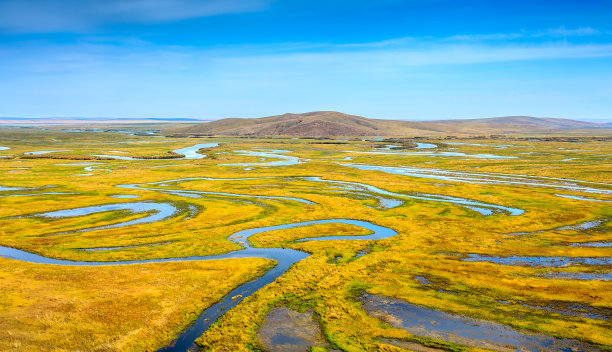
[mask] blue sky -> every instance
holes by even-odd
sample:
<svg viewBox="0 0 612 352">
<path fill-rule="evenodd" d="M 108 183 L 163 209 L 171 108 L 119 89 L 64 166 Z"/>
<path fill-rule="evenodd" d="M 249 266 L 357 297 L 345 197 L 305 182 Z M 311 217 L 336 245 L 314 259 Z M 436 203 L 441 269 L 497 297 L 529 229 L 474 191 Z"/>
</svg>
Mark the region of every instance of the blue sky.
<svg viewBox="0 0 612 352">
<path fill-rule="evenodd" d="M 590 1 L 519 1 L 381 0 L 377 1 L 339 0 L 0 0 L 0 116 L 49 117 L 195 117 L 199 118 L 256 117 L 291 112 L 334 110 L 370 117 L 421 120 L 522 115 L 599 120 L 612 120 L 612 0 Z"/>
</svg>

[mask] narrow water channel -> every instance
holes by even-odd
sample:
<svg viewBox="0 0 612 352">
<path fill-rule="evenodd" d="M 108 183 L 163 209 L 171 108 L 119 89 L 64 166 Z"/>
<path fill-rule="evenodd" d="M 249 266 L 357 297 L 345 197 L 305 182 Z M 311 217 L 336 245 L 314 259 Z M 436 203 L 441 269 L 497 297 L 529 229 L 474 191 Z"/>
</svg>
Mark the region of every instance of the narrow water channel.
<svg viewBox="0 0 612 352">
<path fill-rule="evenodd" d="M 189 261 L 194 261 L 239 258 L 264 258 L 277 261 L 277 265 L 262 276 L 254 280 L 239 286 L 226 295 L 222 300 L 203 311 L 196 321 L 168 346 L 164 347 L 159 351 L 186 351 L 192 348 L 196 339 L 200 336 L 220 317 L 247 297 L 285 273 L 293 264 L 308 257 L 308 253 L 291 249 L 277 248 L 254 248 L 249 242 L 249 237 L 258 233 L 328 223 L 338 223 L 354 225 L 371 230 L 372 234 L 361 236 L 334 236 L 302 239 L 301 241 L 350 239 L 351 240 L 374 240 L 388 238 L 398 234 L 394 230 L 363 221 L 344 219 L 327 219 L 250 229 L 237 232 L 229 236 L 229 240 L 242 246 L 244 249 L 221 255 L 156 259 L 108 262 L 94 262 L 63 260 L 51 258 L 8 247 L 0 246 L 0 256 L 11 259 L 40 264 L 88 266 L 100 266 Z M 97 210 L 93 207 L 73 209 L 70 214 L 86 215 L 87 212 Z"/>
<path fill-rule="evenodd" d="M 186 351 L 194 347 L 194 341 L 225 313 L 237 305 L 244 299 L 285 273 L 294 264 L 308 257 L 308 253 L 296 250 L 283 248 L 257 248 L 252 246 L 249 240 L 251 236 L 264 232 L 333 223 L 354 225 L 371 231 L 370 235 L 356 236 L 333 236 L 306 238 L 297 241 L 361 240 L 377 240 L 389 238 L 398 235 L 394 230 L 364 221 L 347 219 L 321 219 L 318 220 L 255 228 L 239 231 L 230 235 L 227 239 L 239 245 L 242 249 L 222 255 L 153 259 L 107 262 L 93 262 L 64 260 L 51 258 L 13 248 L 0 246 L 0 256 L 7 258 L 38 264 L 87 266 L 105 266 L 187 261 L 195 261 L 240 258 L 262 258 L 274 260 L 277 264 L 262 276 L 254 280 L 241 285 L 231 291 L 217 303 L 204 310 L 195 322 L 174 341 L 159 351 Z M 105 211 L 129 211 L 135 213 L 145 212 L 146 216 L 138 219 L 109 225 L 78 230 L 77 232 L 91 231 L 101 229 L 122 227 L 142 223 L 156 222 L 174 216 L 179 211 L 171 203 L 140 202 L 94 206 L 36 214 L 41 217 L 52 218 L 84 216 Z M 317 177 L 296 177 L 287 179 L 325 183 L 333 187 L 397 199 L 413 198 L 431 201 L 447 202 L 484 209 L 490 212 L 497 211 L 510 215 L 520 215 L 522 210 L 441 195 L 409 195 L 390 192 L 362 183 L 328 180 Z M 139 184 L 118 185 L 119 188 L 204 195 L 209 194 L 236 197 L 251 197 L 265 199 L 298 201 L 302 203 L 314 204 L 310 201 L 302 198 L 259 195 L 251 195 L 216 192 L 182 190 L 175 187 L 176 183 L 197 180 L 253 180 L 261 178 L 218 179 L 198 177 Z M 106 247 L 91 250 L 112 250 L 121 247 Z M 277 177 L 267 177 L 273 179 Z"/>
</svg>

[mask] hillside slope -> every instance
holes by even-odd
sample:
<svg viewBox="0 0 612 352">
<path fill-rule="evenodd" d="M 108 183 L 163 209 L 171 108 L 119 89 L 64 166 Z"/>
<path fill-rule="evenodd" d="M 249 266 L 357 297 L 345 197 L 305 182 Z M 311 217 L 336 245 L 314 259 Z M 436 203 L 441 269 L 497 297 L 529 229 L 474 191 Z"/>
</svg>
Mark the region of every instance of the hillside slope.
<svg viewBox="0 0 612 352">
<path fill-rule="evenodd" d="M 528 132 L 551 132 L 572 129 L 599 128 L 606 126 L 600 124 L 566 119 L 544 118 L 521 116 L 513 116 L 479 119 L 424 121 L 411 121 L 372 119 L 333 111 L 318 111 L 300 114 L 289 113 L 285 114 L 260 118 L 228 118 L 201 124 L 166 130 L 165 134 L 178 135 L 217 135 L 240 136 L 291 136 L 314 137 L 351 136 L 404 136 L 427 135 L 469 134 L 523 133 Z"/>
</svg>

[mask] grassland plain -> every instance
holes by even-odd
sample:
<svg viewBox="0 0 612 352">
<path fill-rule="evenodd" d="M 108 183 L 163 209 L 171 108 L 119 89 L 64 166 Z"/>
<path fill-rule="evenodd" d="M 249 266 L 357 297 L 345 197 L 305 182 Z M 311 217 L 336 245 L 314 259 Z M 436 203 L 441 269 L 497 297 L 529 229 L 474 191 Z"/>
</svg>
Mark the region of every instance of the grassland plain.
<svg viewBox="0 0 612 352">
<path fill-rule="evenodd" d="M 299 238 L 335 235 L 366 235 L 367 230 L 343 224 L 326 224 L 260 233 L 250 240 L 255 246 L 293 248 L 313 254 L 229 311 L 196 341 L 203 349 L 218 351 L 259 350 L 256 332 L 271 308 L 280 305 L 315 313 L 330 347 L 346 351 L 394 351 L 402 349 L 385 343 L 387 337 L 452 350 L 479 349 L 413 335 L 365 313 L 358 298 L 362 291 L 401 299 L 425 307 L 502 323 L 525 331 L 581 340 L 611 351 L 612 281 L 554 277 L 554 275 L 610 274 L 610 265 L 572 265 L 557 267 L 503 265 L 482 261 L 465 261 L 466 255 L 596 258 L 612 257 L 611 246 L 576 246 L 581 243 L 609 243 L 612 239 L 609 220 L 585 229 L 570 226 L 612 217 L 611 142 L 586 138 L 576 142 L 521 138 L 506 140 L 480 138 L 431 140 L 438 147 L 422 151 L 413 148 L 380 150 L 385 144 L 400 145 L 392 141 L 240 138 L 170 138 L 112 133 L 91 133 L 30 129 L 0 129 L 0 146 L 11 148 L 0 152 L 0 186 L 24 188 L 0 190 L 0 245 L 54 258 L 85 261 L 113 261 L 212 255 L 240 249 L 240 245 L 226 240 L 231 233 L 252 228 L 323 219 L 351 219 L 371 222 L 398 231 L 397 237 L 375 241 L 348 240 L 295 242 Z M 265 271 L 271 261 L 256 259 L 128 265 L 102 268 L 39 265 L 2 258 L 0 274 L 7 284 L 0 288 L 1 320 L 0 349 L 47 350 L 153 350 L 167 344 L 205 308 L 224 296 L 230 289 Z M 145 218 L 153 213 L 117 211 L 54 219 L 35 215 L 57 210 L 130 202 L 168 203 L 177 209 L 173 215 L 160 221 L 106 229 L 98 227 Z M 533 184 L 473 182 L 401 175 L 343 165 L 350 164 L 452 171 L 484 175 L 516 175 L 533 177 Z M 401 197 L 396 195 L 436 194 L 523 209 L 523 215 L 514 216 L 498 212 L 489 216 L 453 203 Z M 219 142 L 219 146 L 201 151 L 208 157 L 197 159 L 130 160 L 88 160 L 93 155 L 114 155 L 138 158 L 162 156 L 173 150 L 207 142 Z M 236 154 L 236 150 L 286 150 L 274 153 L 297 157 L 297 163 L 286 166 L 265 166 L 274 158 Z M 383 195 L 370 191 L 347 189 L 342 191 L 308 177 L 367 184 L 395 194 Z M 573 314 L 572 305 L 603 315 L 606 319 Z M 580 180 L 595 193 L 544 185 L 570 186 Z M 388 208 L 381 206 L 381 196 L 397 200 L 401 205 Z M 63 150 L 27 158 L 25 152 Z M 251 167 L 219 164 L 262 163 Z M 138 196 L 134 199 L 112 198 L 117 195 Z M 291 197 L 303 200 L 272 198 Z"/>
</svg>

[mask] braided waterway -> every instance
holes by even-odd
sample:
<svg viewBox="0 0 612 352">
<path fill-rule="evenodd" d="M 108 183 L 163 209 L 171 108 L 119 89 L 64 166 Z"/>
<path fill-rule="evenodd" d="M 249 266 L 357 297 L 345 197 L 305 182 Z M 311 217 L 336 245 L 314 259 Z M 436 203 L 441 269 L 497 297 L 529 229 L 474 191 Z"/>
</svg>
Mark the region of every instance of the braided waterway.
<svg viewBox="0 0 612 352">
<path fill-rule="evenodd" d="M 143 189 L 184 196 L 193 195 L 216 195 L 245 198 L 249 197 L 272 200 L 282 199 L 296 201 L 307 204 L 314 204 L 313 202 L 302 198 L 258 195 L 241 194 L 221 192 L 186 190 L 166 187 L 170 184 L 174 185 L 181 182 L 196 181 L 235 181 L 273 179 L 290 182 L 303 181 L 324 184 L 330 188 L 326 192 L 356 193 L 362 196 L 377 199 L 382 209 L 389 209 L 402 205 L 406 199 L 411 199 L 447 203 L 463 206 L 486 216 L 498 213 L 513 215 L 521 215 L 525 211 L 521 209 L 509 207 L 456 197 L 442 195 L 421 193 L 409 194 L 391 192 L 365 183 L 331 180 L 324 179 L 320 177 L 300 176 L 296 177 L 262 177 L 228 178 L 194 177 L 146 183 L 121 185 L 117 187 L 133 189 Z M 150 186 L 158 186 L 154 188 Z"/>
<path fill-rule="evenodd" d="M 207 156 L 206 155 L 198 153 L 198 150 L 208 148 L 216 147 L 220 144 L 216 143 L 200 143 L 192 146 L 174 150 L 173 149 L 173 153 L 180 154 L 184 156 L 181 158 L 170 158 L 173 160 L 196 159 L 201 159 Z M 109 158 L 119 160 L 160 160 L 158 159 L 149 159 L 137 158 L 125 156 L 112 155 L 102 154 L 96 154 L 91 156 Z"/>
<path fill-rule="evenodd" d="M 150 259 L 112 262 L 94 262 L 63 260 L 46 257 L 13 248 L 0 246 L 0 256 L 11 259 L 39 264 L 85 266 L 103 266 L 188 261 L 195 261 L 240 258 L 262 258 L 274 260 L 277 264 L 262 276 L 254 280 L 239 286 L 230 292 L 218 302 L 202 312 L 196 321 L 168 346 L 164 347 L 159 351 L 186 351 L 194 347 L 195 340 L 200 336 L 220 317 L 247 297 L 273 281 L 284 273 L 294 264 L 308 257 L 308 253 L 291 249 L 277 248 L 254 248 L 249 242 L 249 237 L 258 233 L 320 224 L 337 223 L 348 224 L 368 229 L 374 233 L 362 236 L 333 236 L 303 239 L 300 241 L 341 240 L 377 240 L 395 236 L 398 233 L 391 229 L 363 221 L 344 219 L 327 219 L 250 229 L 237 232 L 229 236 L 229 240 L 240 245 L 243 249 L 221 255 L 207 256 L 197 256 L 177 258 Z"/>
<path fill-rule="evenodd" d="M 346 219 L 323 219 L 248 229 L 236 232 L 228 236 L 228 240 L 239 245 L 243 249 L 220 255 L 183 257 L 105 262 L 74 261 L 47 257 L 13 248 L 0 246 L 0 256 L 7 258 L 38 264 L 78 266 L 108 266 L 171 262 L 213 260 L 239 258 L 263 258 L 276 261 L 276 265 L 260 277 L 236 287 L 218 302 L 203 311 L 192 325 L 181 333 L 177 339 L 159 351 L 186 351 L 195 347 L 195 340 L 199 337 L 216 321 L 224 314 L 254 293 L 285 273 L 294 264 L 309 257 L 309 253 L 287 248 L 257 248 L 252 246 L 249 240 L 251 236 L 264 232 L 310 226 L 320 224 L 347 224 L 370 230 L 372 234 L 360 236 L 333 236 L 304 238 L 297 241 L 358 240 L 356 241 L 386 239 L 397 235 L 397 231 L 365 221 Z M 275 177 L 257 178 L 221 179 L 198 177 L 137 184 L 117 185 L 126 190 L 145 190 L 166 193 L 177 193 L 230 197 L 256 198 L 275 201 L 293 201 L 305 204 L 316 204 L 303 198 L 185 190 L 176 187 L 176 183 L 201 180 L 208 181 L 274 179 L 324 183 L 333 190 L 359 192 L 377 197 L 386 197 L 400 201 L 407 198 L 452 203 L 459 205 L 489 209 L 488 216 L 496 212 L 507 215 L 521 215 L 521 210 L 463 199 L 437 195 L 421 195 L 415 196 L 390 192 L 363 183 L 327 180 L 317 177 L 304 177 L 282 178 Z M 176 216 L 180 213 L 171 203 L 155 202 L 133 202 L 112 204 L 54 211 L 35 215 L 48 218 L 82 216 L 105 211 L 126 211 L 134 213 L 145 213 L 144 217 L 111 225 L 93 227 L 75 231 L 80 232 L 128 226 L 143 223 L 158 222 Z M 121 247 L 96 248 L 101 251 L 108 250 L 121 249 Z"/>
<path fill-rule="evenodd" d="M 577 180 L 571 179 L 537 176 L 497 173 L 472 172 L 440 169 L 434 169 L 406 166 L 398 167 L 374 165 L 362 164 L 338 164 L 343 166 L 355 168 L 361 170 L 378 171 L 386 173 L 401 175 L 412 177 L 454 182 L 478 184 L 488 184 L 513 185 L 549 188 L 566 191 L 579 192 L 607 195 L 612 195 L 612 184 L 608 183 Z M 595 200 L 593 199 L 580 199 L 583 200 Z"/>
<path fill-rule="evenodd" d="M 276 161 L 269 161 L 250 163 L 237 163 L 219 164 L 219 166 L 263 166 L 268 167 L 287 166 L 299 164 L 303 162 L 297 157 L 283 155 L 280 153 L 289 153 L 293 152 L 288 150 L 266 149 L 257 149 L 259 150 L 243 151 L 233 151 L 238 155 L 259 157 L 263 159 L 281 159 Z"/>
</svg>

